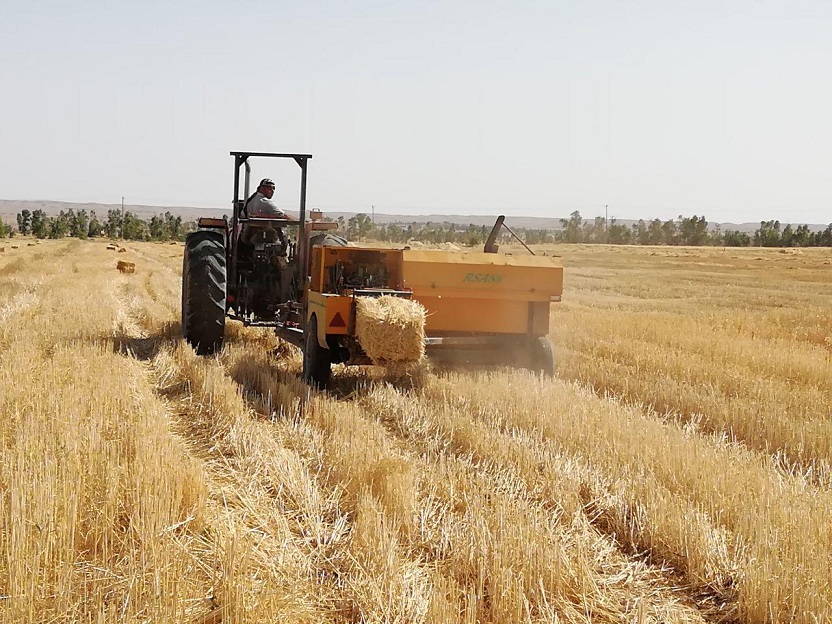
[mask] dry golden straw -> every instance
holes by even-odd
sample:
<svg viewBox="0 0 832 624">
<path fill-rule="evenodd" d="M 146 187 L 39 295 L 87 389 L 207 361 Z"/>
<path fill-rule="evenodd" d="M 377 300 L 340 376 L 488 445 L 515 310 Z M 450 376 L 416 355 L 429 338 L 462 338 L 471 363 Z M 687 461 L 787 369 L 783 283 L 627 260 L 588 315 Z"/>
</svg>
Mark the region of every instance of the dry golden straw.
<svg viewBox="0 0 832 624">
<path fill-rule="evenodd" d="M 363 349 L 373 362 L 380 365 L 397 362 L 411 362 L 421 360 L 424 355 L 425 322 L 426 310 L 419 302 L 391 296 L 383 296 L 377 298 L 363 297 L 356 300 L 356 335 Z"/>
<path fill-rule="evenodd" d="M 729 250 L 562 245 L 553 249 L 571 268 L 567 294 L 550 328 L 559 350 L 559 378 L 544 380 L 523 370 L 435 370 L 418 385 L 395 380 L 396 366 L 335 368 L 332 392 L 310 391 L 300 378 L 303 357 L 268 331 L 229 320 L 222 352 L 208 358 L 198 356 L 180 337 L 182 248 L 132 241 L 129 251 L 141 258 L 141 279 L 115 271 L 104 241 L 50 240 L 29 247 L 23 238 L 17 251 L 0 254 L 0 617 L 3 624 L 38 622 L 275 622 L 344 624 L 352 621 L 430 624 L 473 622 L 808 624 L 831 621 L 832 413 L 832 249 L 805 249 L 803 256 L 766 249 Z"/>
</svg>

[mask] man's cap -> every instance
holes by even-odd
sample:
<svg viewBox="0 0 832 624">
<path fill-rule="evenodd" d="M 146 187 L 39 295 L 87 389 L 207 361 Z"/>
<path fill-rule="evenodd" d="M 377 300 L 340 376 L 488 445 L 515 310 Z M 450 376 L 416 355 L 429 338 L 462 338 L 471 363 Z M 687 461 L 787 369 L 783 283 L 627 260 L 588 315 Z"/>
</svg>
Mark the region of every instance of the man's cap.
<svg viewBox="0 0 832 624">
<path fill-rule="evenodd" d="M 269 186 L 273 188 L 275 188 L 275 184 L 272 180 L 268 178 L 265 178 L 260 181 L 259 185 L 260 187 L 265 186 Z"/>
</svg>

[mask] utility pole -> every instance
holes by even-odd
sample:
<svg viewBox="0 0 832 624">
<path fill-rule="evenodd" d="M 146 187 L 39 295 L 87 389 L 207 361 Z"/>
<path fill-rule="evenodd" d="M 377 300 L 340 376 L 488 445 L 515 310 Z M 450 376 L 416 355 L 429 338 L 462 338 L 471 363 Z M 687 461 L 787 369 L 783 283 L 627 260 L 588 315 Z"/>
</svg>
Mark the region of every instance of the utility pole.
<svg viewBox="0 0 832 624">
<path fill-rule="evenodd" d="M 371 205 L 371 220 L 374 226 L 375 223 L 374 218 L 374 205 Z"/>
<path fill-rule="evenodd" d="M 607 245 L 609 242 L 609 233 L 608 212 L 608 204 L 605 204 L 605 229 L 606 239 Z"/>
<path fill-rule="evenodd" d="M 122 196 L 121 199 L 121 215 L 120 238 L 124 240 L 124 221 L 125 217 L 124 200 L 124 196 Z"/>
</svg>

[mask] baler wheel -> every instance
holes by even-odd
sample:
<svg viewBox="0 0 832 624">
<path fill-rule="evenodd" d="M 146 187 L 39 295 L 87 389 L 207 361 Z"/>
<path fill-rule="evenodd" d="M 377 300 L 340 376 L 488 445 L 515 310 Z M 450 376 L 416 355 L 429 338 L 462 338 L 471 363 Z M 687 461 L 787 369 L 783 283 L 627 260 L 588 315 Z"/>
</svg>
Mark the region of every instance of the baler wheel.
<svg viewBox="0 0 832 624">
<path fill-rule="evenodd" d="M 329 380 L 331 372 L 331 354 L 329 350 L 320 346 L 318 342 L 317 318 L 313 314 L 307 324 L 304 340 L 303 359 L 303 368 L 302 375 L 304 380 L 310 385 L 317 388 L 324 388 Z"/>
<path fill-rule="evenodd" d="M 555 366 L 554 351 L 548 337 L 543 336 L 536 339 L 531 345 L 531 370 L 541 373 L 547 377 L 555 377 Z"/>
</svg>

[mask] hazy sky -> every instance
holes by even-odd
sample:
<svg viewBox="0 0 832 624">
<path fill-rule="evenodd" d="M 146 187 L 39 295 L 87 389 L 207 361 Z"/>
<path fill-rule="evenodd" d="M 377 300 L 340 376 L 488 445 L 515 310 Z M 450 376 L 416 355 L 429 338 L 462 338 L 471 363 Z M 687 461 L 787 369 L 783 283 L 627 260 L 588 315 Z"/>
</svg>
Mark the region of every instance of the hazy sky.
<svg viewBox="0 0 832 624">
<path fill-rule="evenodd" d="M 232 189 L 232 150 L 310 152 L 309 203 L 325 209 L 398 213 L 498 214 L 561 217 L 578 208 L 586 219 L 601 214 L 608 203 L 610 217 L 645 218 L 703 214 L 711 221 L 781 221 L 824 223 L 832 221 L 832 2 L 466 2 L 357 2 L 75 1 L 1 0 L 0 5 L 0 198 L 117 202 L 229 207 Z M 278 201 L 288 208 L 297 203 L 297 166 L 255 163 L 254 175 L 275 177 Z"/>
</svg>

